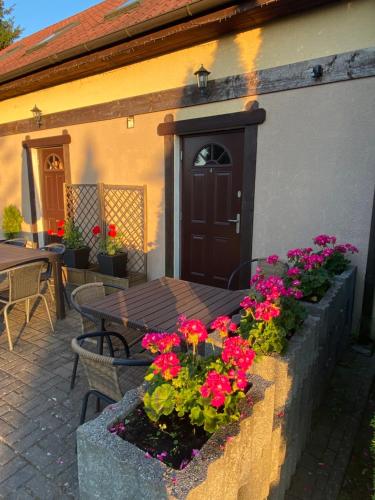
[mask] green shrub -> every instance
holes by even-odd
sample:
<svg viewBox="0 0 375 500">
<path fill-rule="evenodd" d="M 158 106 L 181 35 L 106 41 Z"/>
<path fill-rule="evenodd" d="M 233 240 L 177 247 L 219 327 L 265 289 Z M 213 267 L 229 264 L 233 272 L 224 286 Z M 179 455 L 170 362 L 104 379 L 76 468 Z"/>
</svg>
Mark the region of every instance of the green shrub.
<svg viewBox="0 0 375 500">
<path fill-rule="evenodd" d="M 78 249 L 86 246 L 83 239 L 81 230 L 77 227 L 72 219 L 67 219 L 63 228 L 60 228 L 60 233 L 57 234 L 63 236 L 63 242 L 67 249 Z"/>
<path fill-rule="evenodd" d="M 21 229 L 21 225 L 23 221 L 23 218 L 18 208 L 14 205 L 10 205 L 5 207 L 3 211 L 2 230 L 4 234 L 7 239 L 15 238 L 20 233 Z"/>
</svg>

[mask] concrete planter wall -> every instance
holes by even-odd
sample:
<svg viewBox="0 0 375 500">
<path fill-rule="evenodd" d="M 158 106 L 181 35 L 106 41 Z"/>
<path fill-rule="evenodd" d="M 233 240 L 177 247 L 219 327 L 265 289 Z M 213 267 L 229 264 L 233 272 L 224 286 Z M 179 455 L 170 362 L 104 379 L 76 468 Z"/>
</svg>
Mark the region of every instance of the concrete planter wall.
<svg viewBox="0 0 375 500">
<path fill-rule="evenodd" d="M 254 404 L 239 425 L 229 427 L 214 435 L 202 449 L 201 455 L 193 460 L 184 471 L 173 471 L 157 460 L 145 458 L 144 452 L 107 431 L 108 427 L 131 411 L 140 402 L 141 390 L 129 392 L 121 403 L 112 407 L 95 420 L 79 428 L 77 432 L 79 477 L 81 498 L 132 499 L 146 498 L 151 500 L 170 498 L 243 500 L 282 499 L 289 484 L 308 437 L 313 409 L 318 405 L 327 384 L 338 355 L 349 339 L 356 270 L 352 268 L 336 279 L 326 296 L 318 305 L 307 305 L 310 314 L 301 330 L 289 342 L 287 354 L 265 356 L 253 365 L 253 388 L 251 392 Z M 223 444 L 228 435 L 236 435 L 224 448 Z"/>
<path fill-rule="evenodd" d="M 158 500 L 176 498 L 203 499 L 201 498 L 234 500 L 241 498 L 255 500 L 266 497 L 268 493 L 269 471 L 264 465 L 271 457 L 274 398 L 275 390 L 273 384 L 254 376 L 251 392 L 252 406 L 247 404 L 244 410 L 245 416 L 239 424 L 228 426 L 213 435 L 202 448 L 199 456 L 193 459 L 185 469 L 178 471 L 170 468 L 158 460 L 146 457 L 145 452 L 108 431 L 109 427 L 132 411 L 141 401 L 142 389 L 129 391 L 121 402 L 108 408 L 96 419 L 81 426 L 77 431 L 77 446 L 80 500 L 104 499 L 111 500 L 137 500 L 141 499 Z"/>
</svg>

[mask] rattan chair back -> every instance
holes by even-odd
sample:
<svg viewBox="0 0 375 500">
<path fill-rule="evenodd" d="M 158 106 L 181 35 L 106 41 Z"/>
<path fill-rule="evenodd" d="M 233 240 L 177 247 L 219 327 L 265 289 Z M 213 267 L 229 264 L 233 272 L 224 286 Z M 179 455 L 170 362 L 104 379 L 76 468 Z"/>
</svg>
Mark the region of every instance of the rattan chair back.
<svg viewBox="0 0 375 500">
<path fill-rule="evenodd" d="M 11 239 L 4 241 L 5 244 L 14 245 L 12 246 L 26 247 L 27 243 L 27 242 L 25 239 L 21 238 L 16 238 L 15 239 Z"/>
<path fill-rule="evenodd" d="M 7 273 L 9 282 L 9 301 L 13 302 L 40 294 L 40 279 L 42 271 L 46 261 L 42 260 L 40 261 L 34 262 L 9 269 Z"/>
<path fill-rule="evenodd" d="M 245 269 L 248 268 L 249 276 L 249 283 L 252 269 L 252 266 L 256 265 L 256 267 L 259 267 L 262 273 L 267 278 L 272 275 L 281 276 L 286 273 L 288 269 L 288 265 L 284 262 L 279 261 L 275 264 L 269 264 L 265 258 L 256 258 L 244 262 L 237 266 L 237 268 L 233 271 L 228 280 L 227 289 L 231 289 L 232 284 L 235 280 L 236 276 L 241 272 L 244 272 Z"/>
<path fill-rule="evenodd" d="M 288 269 L 288 265 L 285 262 L 279 261 L 275 264 L 272 264 L 268 263 L 266 259 L 258 259 L 257 265 L 260 269 L 263 275 L 267 278 L 271 276 L 282 276 L 286 273 Z"/>
<path fill-rule="evenodd" d="M 97 300 L 105 297 L 105 288 L 103 283 L 99 282 L 95 282 L 82 285 L 76 288 L 71 294 L 71 301 L 73 306 L 80 314 L 82 333 L 86 333 L 94 331 L 98 328 L 95 322 L 90 320 L 87 315 L 83 314 L 80 306 L 83 304 L 87 304 Z"/>
<path fill-rule="evenodd" d="M 88 381 L 90 390 L 95 390 L 111 398 L 116 401 L 119 401 L 123 396 L 118 375 L 118 369 L 113 364 L 114 358 L 98 354 L 87 350 L 80 346 L 78 341 L 74 338 L 71 343 L 72 348 L 75 353 L 79 355 L 79 359 L 83 364 Z"/>
</svg>

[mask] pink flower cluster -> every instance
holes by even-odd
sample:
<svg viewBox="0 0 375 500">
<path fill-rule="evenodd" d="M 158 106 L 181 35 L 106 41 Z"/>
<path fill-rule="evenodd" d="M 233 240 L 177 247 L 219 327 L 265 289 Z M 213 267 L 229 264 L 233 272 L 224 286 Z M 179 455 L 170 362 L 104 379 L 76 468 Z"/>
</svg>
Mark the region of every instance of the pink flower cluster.
<svg viewBox="0 0 375 500">
<path fill-rule="evenodd" d="M 317 253 L 312 253 L 313 249 L 310 247 L 306 248 L 299 248 L 288 250 L 287 255 L 288 259 L 305 270 L 306 271 L 319 268 L 325 261 L 324 255 Z"/>
<path fill-rule="evenodd" d="M 229 378 L 225 375 L 219 374 L 217 371 L 213 370 L 208 372 L 205 383 L 201 386 L 200 391 L 202 397 L 207 398 L 211 396 L 212 398 L 210 402 L 211 405 L 218 408 L 218 407 L 222 406 L 225 402 L 226 395 L 232 393 L 232 387 Z"/>
<path fill-rule="evenodd" d="M 268 300 L 266 300 L 266 301 L 258 303 L 255 309 L 255 313 L 254 316 L 256 320 L 270 321 L 271 319 L 279 316 L 281 311 L 280 308 L 273 303 Z"/>
<path fill-rule="evenodd" d="M 211 329 L 216 330 L 218 331 L 221 337 L 227 337 L 230 331 L 231 332 L 235 332 L 237 329 L 237 325 L 230 320 L 232 319 L 227 316 L 218 316 L 211 324 Z"/>
<path fill-rule="evenodd" d="M 321 254 L 324 254 L 325 250 L 331 250 L 331 252 L 326 251 L 325 256 L 328 257 L 333 254 L 331 253 L 337 252 L 345 254 L 347 252 L 354 253 L 358 253 L 358 248 L 351 244 L 350 243 L 342 244 L 335 246 L 337 239 L 335 236 L 330 236 L 325 234 L 321 234 L 313 238 L 314 243 L 319 246 L 323 247 L 327 247 L 328 244 L 332 245 L 332 248 L 324 248 Z"/>
<path fill-rule="evenodd" d="M 314 238 L 313 239 L 314 244 L 325 247 L 329 244 L 333 244 L 333 246 L 336 242 L 336 238 L 335 236 L 331 236 L 324 234 L 320 234 L 322 235 L 319 235 Z"/>
<path fill-rule="evenodd" d="M 164 353 L 171 351 L 175 347 L 179 346 L 181 341 L 179 336 L 175 333 L 150 333 L 143 336 L 142 342 L 142 347 L 143 347 L 153 353 L 159 352 Z"/>
<path fill-rule="evenodd" d="M 266 262 L 273 265 L 277 264 L 279 260 L 279 256 L 275 254 L 274 254 L 272 255 L 271 255 L 266 258 Z"/>
<path fill-rule="evenodd" d="M 353 245 L 346 243 L 347 244 L 343 244 L 335 246 L 333 249 L 336 252 L 342 253 L 344 254 L 348 252 L 353 253 L 351 254 L 357 253 L 359 252 L 358 248 Z"/>
<path fill-rule="evenodd" d="M 248 298 L 245 298 L 241 304 L 245 309 L 252 308 L 254 311 L 254 319 L 268 321 L 272 318 L 280 315 L 279 299 L 284 296 L 287 297 L 293 297 L 300 299 L 302 295 L 300 290 L 296 288 L 301 284 L 296 278 L 292 283 L 292 287 L 286 287 L 283 279 L 279 276 L 270 276 L 266 278 L 261 274 L 256 274 L 251 280 L 250 284 L 257 292 L 263 296 L 264 300 L 263 302 Z M 291 276 L 297 277 L 300 273 L 300 268 L 293 268 Z M 248 307 L 244 307 L 246 303 Z"/>
<path fill-rule="evenodd" d="M 226 338 L 223 345 L 223 350 L 221 355 L 222 359 L 225 363 L 230 364 L 239 369 L 245 372 L 247 372 L 252 364 L 255 357 L 255 352 L 251 349 L 248 341 L 239 336 Z"/>
<path fill-rule="evenodd" d="M 178 375 L 181 369 L 180 361 L 178 357 L 175 353 L 171 352 L 167 352 L 159 355 L 153 362 L 152 366 L 154 374 L 160 374 L 166 380 L 170 380 Z"/>
<path fill-rule="evenodd" d="M 187 342 L 192 345 L 197 346 L 199 342 L 202 342 L 206 340 L 208 336 L 207 330 L 204 324 L 199 320 L 188 320 L 185 316 L 181 315 L 179 319 L 178 331 L 182 334 Z"/>
</svg>

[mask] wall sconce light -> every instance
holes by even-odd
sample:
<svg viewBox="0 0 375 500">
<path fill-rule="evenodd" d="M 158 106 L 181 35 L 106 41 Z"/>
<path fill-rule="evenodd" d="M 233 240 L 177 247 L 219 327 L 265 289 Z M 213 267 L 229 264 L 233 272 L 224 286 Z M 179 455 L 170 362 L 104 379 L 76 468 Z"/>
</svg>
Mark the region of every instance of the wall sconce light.
<svg viewBox="0 0 375 500">
<path fill-rule="evenodd" d="M 311 72 L 312 78 L 316 80 L 317 79 L 321 78 L 323 75 L 323 69 L 322 65 L 319 64 L 312 67 Z"/>
<path fill-rule="evenodd" d="M 33 114 L 34 120 L 36 124 L 37 127 L 40 128 L 42 123 L 42 112 L 35 104 L 34 107 L 30 110 Z"/>
<path fill-rule="evenodd" d="M 203 63 L 200 68 L 194 74 L 197 78 L 197 85 L 199 89 L 200 89 L 201 95 L 207 95 L 208 76 L 210 72 L 204 68 Z"/>
<path fill-rule="evenodd" d="M 134 128 L 135 124 L 135 121 L 134 116 L 128 116 L 127 119 L 127 127 L 128 129 L 133 128 Z"/>
</svg>

